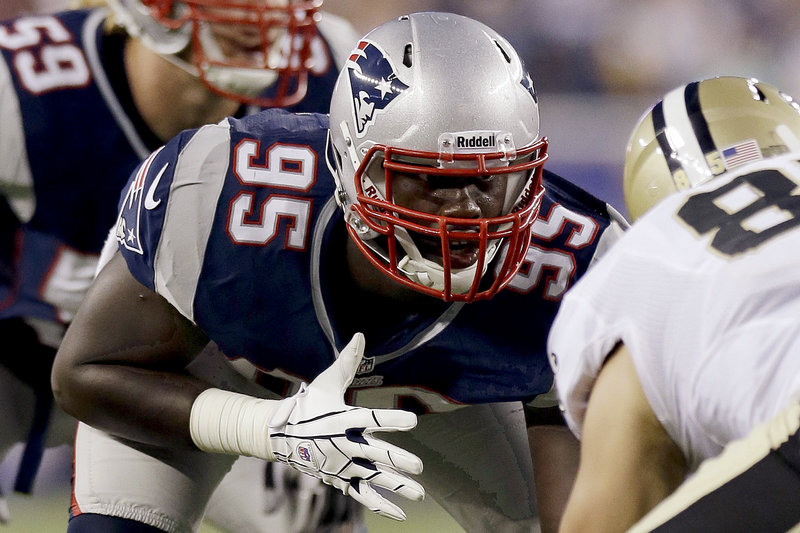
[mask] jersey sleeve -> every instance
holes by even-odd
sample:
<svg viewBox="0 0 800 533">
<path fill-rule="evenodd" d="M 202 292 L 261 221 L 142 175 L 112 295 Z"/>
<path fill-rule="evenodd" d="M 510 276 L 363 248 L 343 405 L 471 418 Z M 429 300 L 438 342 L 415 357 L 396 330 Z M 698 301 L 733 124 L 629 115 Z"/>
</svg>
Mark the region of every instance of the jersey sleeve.
<svg viewBox="0 0 800 533">
<path fill-rule="evenodd" d="M 649 354 L 649 342 L 659 343 L 661 336 L 650 334 L 654 330 L 658 332 L 661 318 L 669 311 L 655 296 L 663 292 L 678 293 L 672 284 L 679 284 L 684 272 L 675 270 L 666 264 L 669 255 L 661 224 L 645 226 L 639 223 L 622 232 L 622 226 L 628 226 L 624 221 L 611 224 L 607 230 L 609 240 L 605 250 L 598 250 L 586 272 L 567 292 L 563 299 L 548 335 L 548 352 L 560 406 L 570 429 L 580 438 L 590 393 L 606 359 L 621 341 L 634 353 Z M 650 374 L 638 372 L 642 363 L 634 356 L 637 371 L 646 390 Z M 653 367 L 656 374 L 660 373 L 657 367 Z"/>
<path fill-rule="evenodd" d="M 219 196 L 224 184 L 229 160 L 230 131 L 227 119 L 217 124 L 183 132 L 143 161 L 132 175 L 121 200 L 115 234 L 120 249 L 131 273 L 139 282 L 163 296 L 187 318 L 193 321 L 193 300 Z"/>
<path fill-rule="evenodd" d="M 598 259 L 605 255 L 608 251 L 622 236 L 626 230 L 630 228 L 630 223 L 624 218 L 625 217 L 610 205 L 606 203 L 605 207 L 609 220 L 609 224 L 600 236 L 599 240 L 589 266 L 591 267 Z"/>
<path fill-rule="evenodd" d="M 23 222 L 29 221 L 33 215 L 35 208 L 35 201 L 32 175 L 27 156 L 25 145 L 25 137 L 20 106 L 8 66 L 2 55 L 0 55 L 0 126 L 0 174 L 0 194 L 5 196 L 18 219 Z"/>
<path fill-rule="evenodd" d="M 620 281 L 620 272 L 634 267 L 636 259 L 627 253 L 631 235 L 623 218 L 615 221 L 612 215 L 612 222 L 603 234 L 609 238 L 604 250 L 597 250 L 586 273 L 564 296 L 548 335 L 547 348 L 550 364 L 555 376 L 554 384 L 565 420 L 574 434 L 580 438 L 589 396 L 599 373 L 607 357 L 628 332 L 629 316 L 623 300 L 617 292 L 626 292 L 624 281 Z M 595 263 L 601 255 L 603 260 Z"/>
<path fill-rule="evenodd" d="M 568 293 L 562 303 L 555 321 L 548 337 L 548 356 L 555 375 L 555 386 L 558 396 L 558 400 L 568 426 L 576 436 L 580 439 L 589 396 L 605 359 L 620 339 L 610 331 L 602 317 L 602 313 L 589 302 L 581 298 L 579 294 Z"/>
</svg>

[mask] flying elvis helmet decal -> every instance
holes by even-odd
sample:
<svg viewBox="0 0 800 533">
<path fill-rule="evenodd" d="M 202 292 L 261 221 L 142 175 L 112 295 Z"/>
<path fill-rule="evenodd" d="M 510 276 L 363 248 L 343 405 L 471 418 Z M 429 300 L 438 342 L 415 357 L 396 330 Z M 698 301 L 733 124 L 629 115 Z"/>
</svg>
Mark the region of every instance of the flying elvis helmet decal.
<svg viewBox="0 0 800 533">
<path fill-rule="evenodd" d="M 345 67 L 348 71 L 356 126 L 356 134 L 359 138 L 364 136 L 369 126 L 375 122 L 376 116 L 384 112 L 386 107 L 399 95 L 409 87 L 398 79 L 396 70 L 387 56 L 377 45 L 369 41 L 362 40 L 350 56 Z"/>
</svg>

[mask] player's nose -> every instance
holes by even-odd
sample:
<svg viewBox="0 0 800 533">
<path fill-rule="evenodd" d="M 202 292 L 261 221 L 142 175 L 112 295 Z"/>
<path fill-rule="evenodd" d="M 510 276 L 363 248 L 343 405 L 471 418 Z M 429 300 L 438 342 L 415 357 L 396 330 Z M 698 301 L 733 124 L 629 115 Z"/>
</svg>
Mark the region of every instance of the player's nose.
<svg viewBox="0 0 800 533">
<path fill-rule="evenodd" d="M 477 218 L 481 217 L 481 209 L 476 199 L 477 191 L 473 185 L 469 184 L 462 187 L 458 187 L 448 188 L 446 194 L 447 197 L 440 214 L 448 217 L 467 218 Z"/>
</svg>

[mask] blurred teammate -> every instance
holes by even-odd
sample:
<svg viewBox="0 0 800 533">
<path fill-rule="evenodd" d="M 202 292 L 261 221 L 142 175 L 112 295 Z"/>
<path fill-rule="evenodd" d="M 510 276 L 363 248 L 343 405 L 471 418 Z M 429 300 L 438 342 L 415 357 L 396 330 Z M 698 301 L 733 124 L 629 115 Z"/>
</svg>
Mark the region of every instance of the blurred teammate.
<svg viewBox="0 0 800 533">
<path fill-rule="evenodd" d="M 767 84 L 747 78 L 723 77 L 694 82 L 673 90 L 644 115 L 630 138 L 625 168 L 625 201 L 632 217 L 643 215 L 601 261 L 567 294 L 552 329 L 549 344 L 559 397 L 570 427 L 582 437 L 580 470 L 563 520 L 563 531 L 624 531 L 671 493 L 630 531 L 736 531 L 785 532 L 800 522 L 800 405 L 800 267 L 800 139 L 800 108 L 793 99 Z"/>
<path fill-rule="evenodd" d="M 73 442 L 75 421 L 52 407 L 49 378 L 52 361 L 64 332 L 93 277 L 101 246 L 117 215 L 114 206 L 130 173 L 148 154 L 183 129 L 254 111 L 260 106 L 285 106 L 298 111 L 326 111 L 338 69 L 357 37 L 344 21 L 319 13 L 319 2 L 164 2 L 121 0 L 109 2 L 112 9 L 99 8 L 17 18 L 0 23 L 0 244 L 0 331 L 7 347 L 0 355 L 0 398 L 6 408 L 0 440 L 0 458 L 17 442 L 27 442 L 15 487 L 22 492 L 30 491 L 43 447 Z"/>
<path fill-rule="evenodd" d="M 119 246 L 99 275 L 70 328 L 56 360 L 53 382 L 60 405 L 82 421 L 77 437 L 75 495 L 70 532 L 102 529 L 120 516 L 174 532 L 196 528 L 210 487 L 237 453 L 287 462 L 336 486 L 381 514 L 403 520 L 402 510 L 373 491 L 372 484 L 413 499 L 422 495 L 414 480 L 395 477 L 418 470 L 403 448 L 420 457 L 426 468 L 417 479 L 467 531 L 530 531 L 536 527 L 535 499 L 522 404 L 550 391 L 552 378 L 545 352 L 546 333 L 564 291 L 620 229 L 606 204 L 543 169 L 548 141 L 540 135 L 537 97 L 530 77 L 509 42 L 481 23 L 453 14 L 423 13 L 395 18 L 367 34 L 352 52 L 334 90 L 330 116 L 272 110 L 182 133 L 140 165 L 122 199 L 116 233 Z M 195 371 L 208 337 L 239 366 L 242 373 L 283 401 L 257 399 L 230 379 Z M 373 430 L 410 429 L 411 423 L 386 427 L 386 417 L 403 411 L 379 412 L 365 428 L 342 418 L 378 408 L 399 408 L 419 414 L 417 428 L 379 436 L 401 447 L 390 454 L 373 454 L 384 442 L 362 439 Z M 338 354 L 352 337 L 345 354 L 365 353 L 356 369 Z M 134 460 L 139 467 L 135 484 L 122 474 Z M 342 405 L 340 388 L 352 380 L 346 399 L 361 410 Z M 331 386 L 331 371 L 342 379 Z M 96 476 L 100 463 L 108 474 Z"/>
</svg>

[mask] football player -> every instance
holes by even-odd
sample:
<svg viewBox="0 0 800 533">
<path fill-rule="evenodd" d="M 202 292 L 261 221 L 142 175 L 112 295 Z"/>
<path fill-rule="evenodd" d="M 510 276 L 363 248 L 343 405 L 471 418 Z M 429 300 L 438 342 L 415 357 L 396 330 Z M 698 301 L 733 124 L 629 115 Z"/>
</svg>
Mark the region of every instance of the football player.
<svg viewBox="0 0 800 533">
<path fill-rule="evenodd" d="M 582 437 L 579 473 L 562 524 L 564 531 L 676 531 L 728 532 L 733 531 L 785 532 L 800 523 L 800 432 L 800 325 L 800 195 L 800 107 L 790 96 L 757 79 L 721 77 L 694 82 L 673 90 L 646 113 L 634 129 L 627 148 L 624 179 L 626 204 L 635 223 L 601 261 L 567 293 L 552 329 L 549 344 L 558 392 L 569 426 Z"/>
<path fill-rule="evenodd" d="M 285 106 L 296 111 L 327 111 L 336 75 L 357 36 L 348 23 L 319 11 L 320 2 L 256 1 L 188 1 L 114 0 L 106 7 L 16 18 L 0 23 L 0 247 L 0 329 L 7 347 L 0 355 L 0 396 L 7 412 L 0 435 L 0 458 L 17 442 L 27 442 L 15 486 L 20 492 L 30 491 L 43 447 L 73 442 L 75 422 L 54 408 L 49 382 L 51 363 L 63 335 L 92 279 L 102 244 L 116 218 L 115 204 L 131 171 L 155 149 L 183 129 L 258 110 L 262 106 Z"/>
<path fill-rule="evenodd" d="M 537 93 L 515 49 L 495 31 L 472 19 L 447 13 L 419 13 L 392 19 L 366 35 L 353 50 L 338 79 L 328 115 L 289 113 L 278 108 L 184 132 L 151 155 L 133 174 L 120 204 L 115 244 L 64 339 L 54 365 L 53 383 L 60 406 L 81 420 L 76 443 L 75 495 L 69 531 L 103 530 L 123 518 L 170 531 L 193 531 L 202 515 L 210 489 L 237 454 L 253 455 L 284 463 L 332 484 L 381 515 L 405 519 L 392 495 L 418 499 L 424 494 L 419 482 L 467 531 L 530 531 L 537 527 L 534 491 L 522 401 L 546 407 L 553 380 L 545 352 L 546 333 L 564 292 L 626 224 L 608 205 L 543 168 L 549 143 L 540 133 Z M 220 356 L 208 350 L 208 339 L 235 364 L 242 384 L 207 367 Z M 130 489 L 131 464 L 136 464 L 136 492 Z"/>
</svg>

